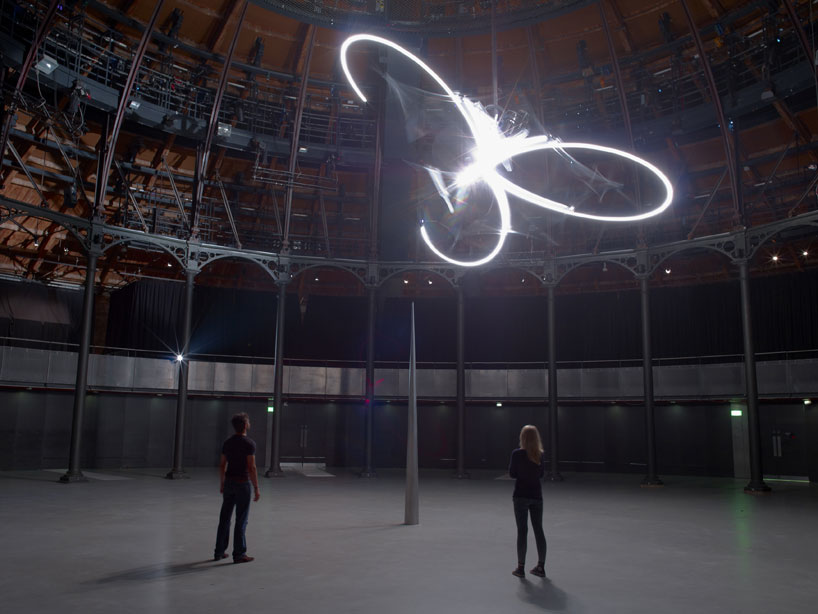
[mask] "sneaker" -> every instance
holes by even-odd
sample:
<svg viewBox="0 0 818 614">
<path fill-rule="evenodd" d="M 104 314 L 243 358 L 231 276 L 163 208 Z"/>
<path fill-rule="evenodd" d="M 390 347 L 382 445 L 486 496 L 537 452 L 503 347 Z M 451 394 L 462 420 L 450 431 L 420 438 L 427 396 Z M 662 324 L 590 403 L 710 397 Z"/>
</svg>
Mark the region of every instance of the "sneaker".
<svg viewBox="0 0 818 614">
<path fill-rule="evenodd" d="M 225 553 L 220 553 L 222 554 L 214 554 L 214 561 L 219 561 L 227 558 L 229 554 Z"/>
<path fill-rule="evenodd" d="M 537 566 L 530 570 L 530 574 L 540 577 L 545 577 L 545 573 L 543 564 L 538 564 Z"/>
<path fill-rule="evenodd" d="M 524 568 L 523 566 L 518 566 L 513 572 L 512 570 L 512 575 L 517 576 L 515 577 L 523 578 L 525 577 L 525 573 Z"/>
<path fill-rule="evenodd" d="M 254 557 L 252 557 L 247 555 L 243 555 L 237 558 L 234 558 L 233 562 L 236 564 L 241 563 L 245 563 L 250 562 L 254 560 Z"/>
</svg>

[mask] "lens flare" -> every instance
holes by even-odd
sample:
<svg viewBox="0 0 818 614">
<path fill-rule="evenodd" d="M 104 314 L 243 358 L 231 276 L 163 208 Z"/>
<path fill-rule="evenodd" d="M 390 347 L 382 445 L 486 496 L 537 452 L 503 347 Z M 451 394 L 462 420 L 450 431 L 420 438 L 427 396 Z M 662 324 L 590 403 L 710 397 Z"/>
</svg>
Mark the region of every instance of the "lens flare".
<svg viewBox="0 0 818 614">
<path fill-rule="evenodd" d="M 439 249 L 430 238 L 425 219 L 421 221 L 420 234 L 430 250 L 440 258 L 457 266 L 476 267 L 491 261 L 500 251 L 511 228 L 511 218 L 508 193 L 534 205 L 575 217 L 606 222 L 632 222 L 646 219 L 659 214 L 670 206 L 673 199 L 673 188 L 671 182 L 656 166 L 626 151 L 588 143 L 564 142 L 546 135 L 529 137 L 527 128 L 517 131 L 501 129 L 499 118 L 488 113 L 482 105 L 454 92 L 427 64 L 407 50 L 388 39 L 368 34 L 356 34 L 346 39 L 340 49 L 341 66 L 353 90 L 364 103 L 368 101 L 349 70 L 347 55 L 351 45 L 361 42 L 375 43 L 391 48 L 413 62 L 437 83 L 463 118 L 475 143 L 468 166 L 454 174 L 454 181 L 448 185 L 444 180 L 444 175 L 439 169 L 426 168 L 433 185 L 451 215 L 457 210 L 452 201 L 453 194 L 457 203 L 457 194 L 472 185 L 483 183 L 490 189 L 496 202 L 500 217 L 500 226 L 497 232 L 497 242 L 489 254 L 479 259 L 465 261 L 452 258 Z M 511 161 L 515 156 L 541 151 L 554 151 L 573 161 L 566 150 L 591 150 L 623 158 L 643 167 L 658 178 L 665 190 L 665 197 L 659 205 L 649 211 L 635 215 L 607 216 L 576 211 L 574 207 L 545 197 L 525 189 L 498 173 L 498 166 L 511 171 Z"/>
</svg>

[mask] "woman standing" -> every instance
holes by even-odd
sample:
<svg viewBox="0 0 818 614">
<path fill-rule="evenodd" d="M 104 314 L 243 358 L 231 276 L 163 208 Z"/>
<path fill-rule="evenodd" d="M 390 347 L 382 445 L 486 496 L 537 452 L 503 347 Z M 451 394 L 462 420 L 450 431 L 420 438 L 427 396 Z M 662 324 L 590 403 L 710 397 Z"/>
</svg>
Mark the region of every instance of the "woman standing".
<svg viewBox="0 0 818 614">
<path fill-rule="evenodd" d="M 544 473 L 542 445 L 540 435 L 536 427 L 532 425 L 525 425 L 520 432 L 520 447 L 512 452 L 509 468 L 510 477 L 516 479 L 513 500 L 517 531 L 517 547 L 518 567 L 511 573 L 520 578 L 525 576 L 524 569 L 527 545 L 528 518 L 529 512 L 538 552 L 538 564 L 529 572 L 540 577 L 545 577 L 544 565 L 546 554 L 546 541 L 542 526 L 543 500 L 540 480 Z"/>
</svg>

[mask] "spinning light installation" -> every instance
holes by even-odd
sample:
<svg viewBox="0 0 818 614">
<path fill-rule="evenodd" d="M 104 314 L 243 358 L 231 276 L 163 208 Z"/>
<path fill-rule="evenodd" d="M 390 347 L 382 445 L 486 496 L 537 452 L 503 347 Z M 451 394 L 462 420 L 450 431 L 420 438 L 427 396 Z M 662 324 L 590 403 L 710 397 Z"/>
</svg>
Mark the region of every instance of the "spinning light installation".
<svg viewBox="0 0 818 614">
<path fill-rule="evenodd" d="M 507 194 L 511 194 L 538 206 L 571 216 L 607 222 L 630 222 L 647 219 L 660 213 L 670 206 L 673 198 L 673 188 L 668 178 L 656 167 L 645 160 L 625 151 L 593 144 L 564 142 L 545 135 L 529 137 L 525 131 L 509 137 L 500 130 L 497 120 L 486 112 L 482 105 L 456 93 L 422 60 L 390 40 L 367 34 L 357 34 L 346 39 L 340 50 L 341 66 L 353 90 L 364 103 L 368 100 L 358 86 L 348 67 L 347 56 L 349 46 L 361 42 L 370 42 L 386 46 L 398 52 L 416 64 L 438 84 L 464 119 L 475 143 L 471 156 L 471 164 L 457 174 L 453 183 L 447 185 L 439 169 L 427 168 L 432 182 L 451 213 L 455 211 L 450 198 L 451 191 L 465 188 L 482 182 L 488 186 L 497 202 L 500 218 L 497 243 L 486 257 L 471 261 L 455 260 L 444 253 L 431 241 L 424 221 L 421 222 L 420 233 L 430 250 L 442 259 L 459 266 L 479 266 L 492 260 L 500 251 L 511 228 L 511 216 Z M 658 178 L 665 190 L 665 199 L 656 207 L 646 212 L 634 215 L 608 216 L 579 212 L 573 207 L 524 189 L 497 172 L 498 164 L 510 169 L 510 162 L 515 156 L 532 152 L 552 150 L 567 156 L 565 149 L 592 150 L 621 157 L 644 167 Z"/>
</svg>

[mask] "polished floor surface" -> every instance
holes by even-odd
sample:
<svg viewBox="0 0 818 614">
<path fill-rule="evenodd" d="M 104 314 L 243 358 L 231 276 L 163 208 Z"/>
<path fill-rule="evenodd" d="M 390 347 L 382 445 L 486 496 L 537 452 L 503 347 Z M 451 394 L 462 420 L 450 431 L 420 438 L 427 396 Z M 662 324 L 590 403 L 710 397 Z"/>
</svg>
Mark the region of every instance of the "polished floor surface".
<svg viewBox="0 0 818 614">
<path fill-rule="evenodd" d="M 95 471 L 87 483 L 59 485 L 53 472 L 0 472 L 0 523 L 3 548 L 0 578 L 3 611 L 101 613 L 230 612 L 325 613 L 492 613 L 553 611 L 571 613 L 814 613 L 818 595 L 818 485 L 774 481 L 774 494 L 756 498 L 742 493 L 744 481 L 664 476 L 664 489 L 639 489 L 639 476 L 570 474 L 563 484 L 544 484 L 548 579 L 513 577 L 515 533 L 511 502 L 512 482 L 481 473 L 464 482 L 437 471 L 420 476 L 420 526 L 403 526 L 404 484 L 399 473 L 382 471 L 376 479 L 364 480 L 345 473 L 331 479 L 315 479 L 299 474 L 262 482 L 262 500 L 252 505 L 247 533 L 252 564 L 210 561 L 220 500 L 215 469 L 194 469 L 189 480 L 167 481 L 160 470 Z M 529 535 L 529 569 L 535 561 L 533 536 Z"/>
</svg>

